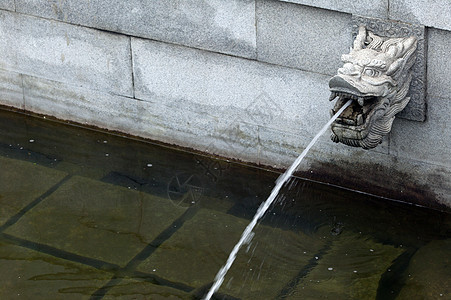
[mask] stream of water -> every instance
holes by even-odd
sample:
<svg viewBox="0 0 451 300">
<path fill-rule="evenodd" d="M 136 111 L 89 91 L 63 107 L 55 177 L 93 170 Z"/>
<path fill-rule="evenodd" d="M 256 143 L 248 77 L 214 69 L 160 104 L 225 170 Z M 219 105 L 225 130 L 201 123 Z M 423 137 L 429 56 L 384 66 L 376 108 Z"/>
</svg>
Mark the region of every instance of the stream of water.
<svg viewBox="0 0 451 300">
<path fill-rule="evenodd" d="M 350 99 L 326 124 L 317 134 L 290 167 L 277 179 L 276 184 L 267 200 L 261 204 L 250 224 L 246 227 L 242 234 L 240 239 L 231 252 L 224 266 L 220 269 L 215 278 L 215 280 L 207 295 L 205 296 L 204 300 L 210 300 L 213 295 L 221 286 L 227 273 L 234 261 L 238 252 L 244 244 L 250 243 L 253 236 L 253 230 L 259 220 L 261 219 L 272 204 L 278 195 L 285 182 L 290 178 L 308 152 L 317 141 L 325 132 L 329 127 L 338 117 L 352 102 Z"/>
</svg>

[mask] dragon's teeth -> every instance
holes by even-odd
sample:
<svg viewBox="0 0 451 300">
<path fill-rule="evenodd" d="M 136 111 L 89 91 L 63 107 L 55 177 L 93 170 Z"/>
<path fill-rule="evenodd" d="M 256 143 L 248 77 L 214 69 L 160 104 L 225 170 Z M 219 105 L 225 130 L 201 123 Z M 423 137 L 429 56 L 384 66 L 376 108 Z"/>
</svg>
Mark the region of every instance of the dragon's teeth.
<svg viewBox="0 0 451 300">
<path fill-rule="evenodd" d="M 337 96 L 337 93 L 336 92 L 332 92 L 329 98 L 329 102 L 330 101 L 334 100 Z"/>
<path fill-rule="evenodd" d="M 359 114 L 357 117 L 357 124 L 358 126 L 363 124 L 363 118 L 362 114 Z"/>
<path fill-rule="evenodd" d="M 364 98 L 363 97 L 359 97 L 357 101 L 358 101 L 359 105 L 362 106 L 364 105 Z"/>
</svg>

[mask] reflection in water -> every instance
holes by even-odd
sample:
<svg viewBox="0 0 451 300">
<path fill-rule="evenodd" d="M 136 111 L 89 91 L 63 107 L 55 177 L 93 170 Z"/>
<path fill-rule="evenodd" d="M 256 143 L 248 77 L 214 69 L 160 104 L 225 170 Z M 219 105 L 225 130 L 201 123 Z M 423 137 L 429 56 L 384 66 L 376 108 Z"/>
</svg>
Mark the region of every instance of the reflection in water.
<svg viewBox="0 0 451 300">
<path fill-rule="evenodd" d="M 128 139 L 0 111 L 0 281 L 0 298 L 72 299 L 197 299 L 206 294 L 216 273 L 262 202 L 270 192 L 279 174 Z M 221 288 L 216 295 L 217 299 L 415 299 L 444 299 L 450 296 L 449 280 L 450 276 L 449 255 L 451 248 L 449 215 L 357 194 L 294 178 L 283 192 L 284 197 L 278 200 L 256 228 L 253 241 L 241 249 Z"/>
</svg>

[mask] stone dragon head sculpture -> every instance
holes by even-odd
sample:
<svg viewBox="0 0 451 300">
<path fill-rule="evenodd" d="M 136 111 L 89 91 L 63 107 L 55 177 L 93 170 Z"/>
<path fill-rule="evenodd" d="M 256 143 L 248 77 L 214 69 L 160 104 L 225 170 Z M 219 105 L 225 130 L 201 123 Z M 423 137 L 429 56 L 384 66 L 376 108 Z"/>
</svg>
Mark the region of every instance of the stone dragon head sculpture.
<svg viewBox="0 0 451 300">
<path fill-rule="evenodd" d="M 343 67 L 338 69 L 338 74 L 330 79 L 329 84 L 331 93 L 330 100 L 338 99 L 331 113 L 335 114 L 350 98 L 354 101 L 331 125 L 332 133 L 331 139 L 335 142 L 340 142 L 347 145 L 367 149 L 373 148 L 380 144 L 384 136 L 390 132 L 396 114 L 403 110 L 411 98 L 407 97 L 412 77 L 412 66 L 415 61 L 415 51 L 417 47 L 417 38 L 413 37 L 397 38 L 387 38 L 378 36 L 361 26 L 349 54 L 342 55 Z"/>
</svg>

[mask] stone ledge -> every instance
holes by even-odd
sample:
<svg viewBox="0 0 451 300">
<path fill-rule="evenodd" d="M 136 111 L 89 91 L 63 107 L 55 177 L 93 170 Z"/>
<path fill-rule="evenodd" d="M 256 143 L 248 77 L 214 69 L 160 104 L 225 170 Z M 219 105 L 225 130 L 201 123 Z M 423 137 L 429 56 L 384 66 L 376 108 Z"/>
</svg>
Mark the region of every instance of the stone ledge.
<svg viewBox="0 0 451 300">
<path fill-rule="evenodd" d="M 87 124 L 107 129 L 133 133 L 134 125 L 136 125 L 137 111 L 137 100 L 121 96 L 114 95 L 104 92 L 82 88 L 59 82 L 31 76 L 23 75 L 24 99 L 24 106 L 26 110 L 41 114 L 54 116 L 59 119 L 73 121 L 83 124 Z"/>
<path fill-rule="evenodd" d="M 5 70 L 0 69 L 0 101 L 2 105 L 14 107 L 20 109 L 24 109 L 25 103 L 24 105 L 23 90 L 22 79 L 22 75 L 14 72 L 10 72 Z"/>
</svg>

